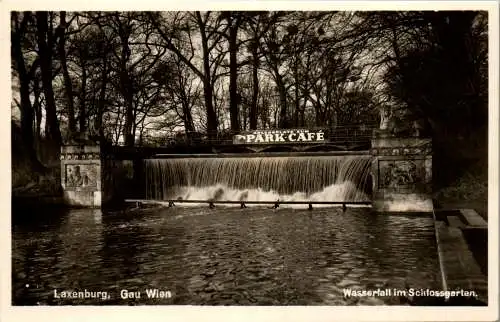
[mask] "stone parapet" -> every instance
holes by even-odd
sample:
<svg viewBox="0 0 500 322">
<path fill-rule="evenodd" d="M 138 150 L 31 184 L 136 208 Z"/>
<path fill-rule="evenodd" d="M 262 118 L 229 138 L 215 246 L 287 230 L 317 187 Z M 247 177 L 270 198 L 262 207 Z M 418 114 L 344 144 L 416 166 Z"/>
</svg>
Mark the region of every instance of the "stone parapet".
<svg viewBox="0 0 500 322">
<path fill-rule="evenodd" d="M 138 193 L 139 188 L 136 180 L 137 173 L 136 168 L 142 163 L 135 160 L 126 160 L 117 158 L 116 154 L 108 150 L 102 150 L 100 146 L 96 145 L 69 145 L 61 147 L 61 184 L 63 191 L 64 203 L 70 206 L 85 207 L 106 207 L 120 204 L 124 199 L 132 196 L 129 194 Z"/>
<path fill-rule="evenodd" d="M 68 205 L 72 206 L 95 207 L 101 207 L 102 203 L 101 161 L 99 146 L 84 146 L 73 145 L 61 147 L 61 183 L 64 195 L 64 202 Z"/>
<path fill-rule="evenodd" d="M 431 139 L 414 137 L 406 138 L 400 138 L 378 131 L 373 137 L 371 146 L 373 185 L 373 209 L 378 212 L 427 212 L 432 211 L 432 144 Z"/>
<path fill-rule="evenodd" d="M 488 280 L 481 270 L 480 266 L 474 257 L 474 255 L 464 235 L 464 229 L 460 228 L 460 219 L 457 218 L 459 223 L 457 227 L 456 220 L 449 220 L 455 216 L 448 216 L 447 220 L 448 224 L 440 220 L 435 220 L 436 228 L 436 234 L 444 282 L 448 291 L 472 291 L 477 295 L 472 299 L 483 304 L 481 305 L 487 305 L 488 301 Z M 473 303 L 469 303 L 469 305 L 479 305 Z M 450 301 L 456 300 L 452 297 Z"/>
</svg>

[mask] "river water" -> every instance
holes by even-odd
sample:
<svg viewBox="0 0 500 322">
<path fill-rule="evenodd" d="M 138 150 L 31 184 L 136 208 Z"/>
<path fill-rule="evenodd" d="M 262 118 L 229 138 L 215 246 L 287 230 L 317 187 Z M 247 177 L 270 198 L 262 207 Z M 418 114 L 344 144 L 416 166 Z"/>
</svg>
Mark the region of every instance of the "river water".
<svg viewBox="0 0 500 322">
<path fill-rule="evenodd" d="M 340 208 L 302 209 L 232 208 L 174 207 L 110 213 L 87 209 L 40 211 L 30 214 L 14 214 L 12 237 L 12 304 L 17 305 L 66 305 L 70 304 L 99 305 L 155 305 L 159 304 L 230 305 L 352 305 L 403 304 L 399 296 L 345 297 L 344 290 L 404 289 L 408 287 L 440 289 L 439 270 L 432 217 L 393 215 L 375 215 L 367 208 L 349 208 L 344 213 Z M 86 291 L 91 292 L 107 292 L 106 298 L 61 298 L 66 291 Z M 147 289 L 164 291 L 165 298 L 147 298 Z M 125 290 L 134 295 L 140 292 L 140 298 L 121 298 Z"/>
</svg>

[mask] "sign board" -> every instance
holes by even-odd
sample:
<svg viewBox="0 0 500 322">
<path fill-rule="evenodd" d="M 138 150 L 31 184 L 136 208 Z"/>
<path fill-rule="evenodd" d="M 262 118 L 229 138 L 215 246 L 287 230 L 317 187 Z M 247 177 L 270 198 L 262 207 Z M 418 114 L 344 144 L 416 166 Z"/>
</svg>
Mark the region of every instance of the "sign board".
<svg viewBox="0 0 500 322">
<path fill-rule="evenodd" d="M 301 143 L 325 143 L 325 134 L 324 130 L 292 129 L 287 129 L 285 130 L 257 130 L 238 134 L 233 137 L 233 144 L 278 144 Z"/>
</svg>

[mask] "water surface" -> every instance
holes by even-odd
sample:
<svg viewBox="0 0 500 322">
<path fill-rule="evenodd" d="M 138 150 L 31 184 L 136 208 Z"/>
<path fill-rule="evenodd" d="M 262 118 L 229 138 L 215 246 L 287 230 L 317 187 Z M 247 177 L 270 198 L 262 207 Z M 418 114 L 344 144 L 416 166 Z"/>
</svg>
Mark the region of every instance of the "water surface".
<svg viewBox="0 0 500 322">
<path fill-rule="evenodd" d="M 14 305 L 103 304 L 136 305 L 147 304 L 244 305 L 311 305 L 400 304 L 398 297 L 345 298 L 342 289 L 365 289 L 414 287 L 438 289 L 438 265 L 432 218 L 428 217 L 375 215 L 367 208 L 351 208 L 344 212 L 338 208 L 324 208 L 311 211 L 299 209 L 271 209 L 251 207 L 246 209 L 217 207 L 216 209 L 176 207 L 104 214 L 99 210 L 40 211 L 27 217 L 15 214 L 12 238 L 12 293 Z M 109 292 L 110 299 L 56 299 L 53 291 L 84 290 Z M 171 292 L 171 298 L 159 299 L 148 299 L 144 290 L 154 288 Z M 121 299 L 120 291 L 141 292 L 141 299 Z"/>
</svg>

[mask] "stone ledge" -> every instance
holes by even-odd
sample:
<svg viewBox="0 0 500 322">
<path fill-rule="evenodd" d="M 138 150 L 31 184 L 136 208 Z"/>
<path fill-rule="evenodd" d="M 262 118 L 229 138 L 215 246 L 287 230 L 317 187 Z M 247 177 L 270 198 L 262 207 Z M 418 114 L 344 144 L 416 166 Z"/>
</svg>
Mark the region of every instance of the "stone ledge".
<svg viewBox="0 0 500 322">
<path fill-rule="evenodd" d="M 460 214 L 462 218 L 467 224 L 467 226 L 487 228 L 488 224 L 487 223 L 475 210 L 471 209 L 460 209 Z"/>
<path fill-rule="evenodd" d="M 460 228 L 448 225 L 443 221 L 438 220 L 435 222 L 440 261 L 442 265 L 444 279 L 448 290 L 463 290 L 474 291 L 478 294 L 477 299 L 485 303 L 488 303 L 488 281 L 486 277 L 482 272 L 472 253 Z M 451 224 L 456 224 L 459 217 L 453 219 Z"/>
<path fill-rule="evenodd" d="M 423 137 L 406 137 L 384 136 L 377 136 L 372 139 L 372 148 L 393 147 L 422 147 L 426 148 L 428 147 L 432 147 L 432 139 Z"/>
<path fill-rule="evenodd" d="M 465 227 L 465 225 L 462 221 L 458 216 L 447 216 L 447 221 L 449 225 L 449 226 L 454 227 L 461 228 Z"/>
<path fill-rule="evenodd" d="M 68 153 L 74 154 L 75 153 L 100 153 L 100 147 L 97 145 L 65 145 L 61 147 L 61 153 L 65 154 Z"/>
</svg>

